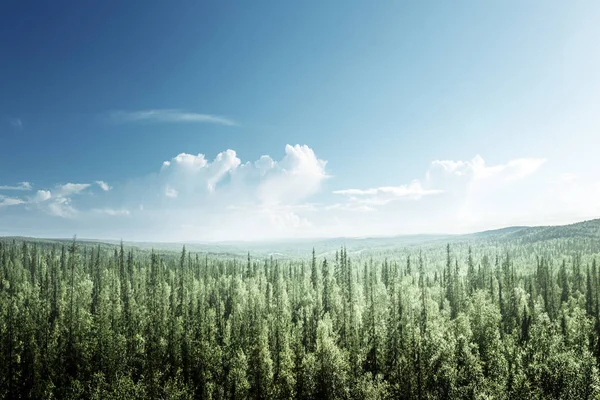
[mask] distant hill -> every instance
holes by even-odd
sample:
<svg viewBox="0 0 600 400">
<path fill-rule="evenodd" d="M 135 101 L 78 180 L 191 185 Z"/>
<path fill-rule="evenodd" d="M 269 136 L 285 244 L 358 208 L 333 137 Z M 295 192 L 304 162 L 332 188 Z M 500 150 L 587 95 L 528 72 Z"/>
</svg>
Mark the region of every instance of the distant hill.
<svg viewBox="0 0 600 400">
<path fill-rule="evenodd" d="M 180 251 L 184 243 L 188 251 L 204 253 L 220 256 L 244 256 L 248 251 L 256 256 L 277 256 L 290 257 L 305 256 L 314 248 L 318 249 L 319 255 L 334 252 L 342 246 L 345 246 L 349 254 L 359 254 L 366 250 L 374 250 L 383 251 L 401 247 L 406 247 L 441 244 L 448 242 L 475 242 L 482 241 L 519 244 L 532 243 L 559 239 L 588 240 L 597 240 L 600 244 L 600 218 L 567 225 L 555 226 L 514 226 L 462 235 L 440 234 L 402 235 L 391 237 L 342 238 L 285 240 L 257 242 L 176 243 L 124 242 L 127 247 L 133 247 L 143 251 L 153 249 L 160 252 Z M 13 241 L 20 242 L 24 241 L 35 242 L 42 246 L 48 246 L 68 244 L 73 239 L 66 239 L 11 237 L 0 237 L 0 242 Z M 78 239 L 79 243 L 111 247 L 119 245 L 120 241 L 107 241 L 88 239 Z"/>
<path fill-rule="evenodd" d="M 462 236 L 470 237 L 469 236 L 482 238 L 495 237 L 499 237 L 506 236 L 525 229 L 530 229 L 533 227 L 523 226 L 511 226 L 513 227 L 508 227 L 492 230 L 488 230 L 471 234 L 461 235 Z"/>
<path fill-rule="evenodd" d="M 600 240 L 600 219 L 595 219 L 566 225 L 554 226 L 545 226 L 527 227 L 523 226 L 517 227 L 509 227 L 496 230 L 486 231 L 464 236 L 469 237 L 501 241 L 515 241 L 523 243 L 531 243 L 556 239 L 583 238 Z"/>
</svg>

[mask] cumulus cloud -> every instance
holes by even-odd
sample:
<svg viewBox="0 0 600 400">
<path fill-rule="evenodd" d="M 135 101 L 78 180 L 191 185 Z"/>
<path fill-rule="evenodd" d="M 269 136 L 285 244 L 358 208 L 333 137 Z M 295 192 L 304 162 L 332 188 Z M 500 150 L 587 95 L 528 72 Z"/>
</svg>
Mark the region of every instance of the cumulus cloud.
<svg viewBox="0 0 600 400">
<path fill-rule="evenodd" d="M 174 109 L 155 109 L 151 110 L 131 111 L 118 111 L 110 114 L 111 120 L 115 122 L 142 122 L 181 123 L 209 123 L 230 126 L 234 126 L 238 124 L 230 118 L 208 114 L 203 114 Z"/>
<path fill-rule="evenodd" d="M 53 201 L 49 202 L 47 206 L 47 209 L 50 215 L 65 218 L 71 218 L 75 216 L 78 212 L 71 204 L 71 199 L 63 197 L 58 197 L 53 199 Z"/>
<path fill-rule="evenodd" d="M 200 188 L 209 192 L 214 191 L 217 184 L 240 165 L 240 159 L 236 157 L 236 152 L 232 150 L 227 150 L 218 154 L 211 163 L 206 159 L 204 154 L 195 155 L 182 153 L 173 158 L 169 161 L 164 162 L 160 172 L 161 178 L 168 184 L 164 194 L 170 197 L 176 197 L 179 192 L 191 194 L 196 193 Z"/>
<path fill-rule="evenodd" d="M 312 149 L 305 145 L 285 146 L 285 156 L 278 162 L 261 158 L 259 165 L 254 167 L 261 173 L 262 180 L 258 188 L 258 195 L 263 203 L 273 204 L 296 203 L 316 193 L 320 188 L 323 181 L 329 177 L 325 171 L 326 161 L 318 159 Z"/>
<path fill-rule="evenodd" d="M 106 182 L 99 180 L 94 182 L 104 191 L 108 191 L 112 189 Z"/>
<path fill-rule="evenodd" d="M 497 183 L 508 183 L 520 180 L 536 172 L 547 160 L 543 158 L 520 158 L 511 160 L 505 164 L 501 164 L 488 166 L 481 156 L 477 155 L 471 161 L 437 160 L 433 161 L 426 175 L 426 181 L 432 185 L 436 185 L 453 184 L 458 181 L 481 181 L 495 179 Z"/>
<path fill-rule="evenodd" d="M 33 202 L 43 202 L 49 200 L 52 196 L 50 191 L 48 190 L 38 190 L 33 198 Z"/>
<path fill-rule="evenodd" d="M 305 145 L 287 145 L 280 159 L 265 154 L 254 161 L 242 162 L 234 150 L 228 149 L 211 158 L 202 153 L 195 154 L 181 153 L 161 163 L 156 173 L 132 181 L 122 188 L 113 189 L 114 194 L 121 194 L 125 200 L 116 208 L 138 209 L 140 203 L 145 205 L 131 219 L 143 216 L 148 220 L 181 222 L 179 226 L 170 228 L 182 235 L 187 232 L 196 239 L 201 237 L 205 239 L 220 237 L 227 240 L 225 230 L 231 235 L 246 235 L 251 233 L 254 238 L 264 235 L 273 237 L 286 236 L 308 229 L 311 225 L 309 213 L 314 212 L 314 207 L 305 204 L 305 200 L 319 192 L 322 182 L 328 178 L 325 161 L 318 158 L 313 150 Z"/>
<path fill-rule="evenodd" d="M 189 170 L 191 171 L 198 170 L 206 166 L 208 162 L 203 154 L 193 155 L 185 153 L 181 153 L 176 156 L 170 161 L 164 161 L 163 166 L 166 169 L 170 167 L 173 168 L 179 168 L 182 170 Z"/>
<path fill-rule="evenodd" d="M 209 176 L 207 180 L 207 187 L 210 192 L 213 192 L 217 183 L 225 177 L 225 175 L 234 170 L 239 166 L 241 162 L 239 158 L 237 158 L 235 151 L 231 150 L 226 151 L 218 154 L 214 161 L 210 164 L 209 169 Z"/>
<path fill-rule="evenodd" d="M 543 158 L 519 158 L 511 160 L 503 164 L 488 165 L 482 157 L 478 155 L 471 160 L 465 161 L 443 160 L 436 160 L 432 162 L 426 174 L 425 185 L 443 190 L 453 197 L 455 201 L 453 214 L 456 221 L 454 228 L 466 230 L 473 226 L 479 226 L 486 221 L 503 221 L 507 225 L 513 221 L 507 211 L 512 209 L 513 215 L 526 208 L 525 202 L 531 197 L 522 195 L 523 192 L 528 192 L 530 182 L 528 178 L 538 171 L 547 160 Z"/>
<path fill-rule="evenodd" d="M 0 185 L 0 190 L 8 190 L 23 191 L 27 191 L 32 190 L 32 186 L 30 182 L 21 182 L 16 185 Z"/>
<path fill-rule="evenodd" d="M 87 183 L 67 183 L 58 185 L 51 191 L 49 190 L 38 190 L 35 196 L 31 197 L 29 202 L 53 216 L 65 218 L 74 218 L 79 212 L 73 204 L 72 198 L 81 194 L 93 185 Z"/>
<path fill-rule="evenodd" d="M 313 150 L 305 145 L 286 145 L 281 158 L 264 155 L 254 160 L 242 162 L 234 150 L 229 149 L 210 157 L 202 153 L 192 154 L 180 153 L 158 165 L 154 173 L 133 179 L 113 188 L 103 181 L 83 182 L 70 182 L 39 190 L 27 198 L 3 201 L 3 205 L 26 203 L 31 207 L 27 210 L 37 210 L 53 216 L 71 220 L 68 224 L 80 224 L 84 228 L 89 220 L 98 225 L 99 215 L 111 216 L 113 223 L 120 224 L 118 217 L 127 216 L 131 227 L 153 227 L 153 233 L 161 226 L 172 234 L 179 229 L 197 238 L 210 239 L 218 236 L 223 239 L 237 231 L 244 237 L 251 232 L 252 238 L 290 236 L 313 229 L 310 214 L 318 212 L 316 206 L 306 204 L 305 200 L 319 191 L 324 180 L 328 178 L 326 170 L 326 161 L 319 159 Z M 108 192 L 104 197 L 89 196 L 94 190 Z M 32 188 L 29 183 L 17 186 L 21 189 Z M 217 225 L 222 233 L 217 233 Z"/>
<path fill-rule="evenodd" d="M 212 161 L 208 161 L 204 154 L 195 155 L 182 153 L 163 163 L 158 179 L 164 186 L 167 197 L 177 197 L 198 200 L 207 194 L 218 192 L 219 185 L 223 183 L 222 196 L 229 196 L 229 202 L 235 197 L 242 201 L 260 204 L 279 204 L 296 203 L 317 192 L 323 180 L 327 178 L 325 170 L 326 162 L 317 158 L 313 150 L 305 145 L 286 145 L 284 158 L 276 162 L 269 156 L 262 156 L 256 161 L 242 164 L 235 151 L 230 149 L 218 154 Z M 213 198 L 218 198 L 219 194 L 215 194 Z"/>
<path fill-rule="evenodd" d="M 259 159 L 260 160 L 255 161 L 254 166 L 261 176 L 265 174 L 270 170 L 275 167 L 275 162 L 270 156 L 266 155 L 262 155 Z"/>
</svg>

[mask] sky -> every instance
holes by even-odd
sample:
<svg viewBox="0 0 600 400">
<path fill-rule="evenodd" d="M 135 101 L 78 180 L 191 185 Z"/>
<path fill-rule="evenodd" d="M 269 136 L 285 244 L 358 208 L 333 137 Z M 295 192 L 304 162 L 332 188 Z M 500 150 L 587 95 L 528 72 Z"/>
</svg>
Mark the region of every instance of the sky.
<svg viewBox="0 0 600 400">
<path fill-rule="evenodd" d="M 599 1 L 315 2 L 216 2 L 174 1 L 39 2 L 10 0 L 0 3 L 0 235 L 118 239 L 133 241 L 206 241 L 378 236 L 417 233 L 464 233 L 515 225 L 563 224 L 600 217 L 600 23 Z"/>
</svg>

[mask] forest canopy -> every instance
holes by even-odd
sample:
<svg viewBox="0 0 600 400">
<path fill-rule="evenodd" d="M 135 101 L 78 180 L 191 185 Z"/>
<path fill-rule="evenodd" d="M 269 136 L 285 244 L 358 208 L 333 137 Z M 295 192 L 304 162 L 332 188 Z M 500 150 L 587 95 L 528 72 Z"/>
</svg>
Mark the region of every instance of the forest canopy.
<svg viewBox="0 0 600 400">
<path fill-rule="evenodd" d="M 136 249 L 123 245 L 7 239 L 0 241 L 0 398 L 122 399 L 129 398 L 180 399 L 377 399 L 388 398 L 427 399 L 540 398 L 591 399 L 600 397 L 600 345 L 598 237 L 577 237 L 580 227 L 567 234 L 546 229 L 538 241 L 518 231 L 474 236 L 449 243 L 434 242 L 350 252 L 345 246 L 320 252 L 316 248 L 300 257 L 255 256 L 227 256 L 181 250 L 177 252 Z"/>
</svg>

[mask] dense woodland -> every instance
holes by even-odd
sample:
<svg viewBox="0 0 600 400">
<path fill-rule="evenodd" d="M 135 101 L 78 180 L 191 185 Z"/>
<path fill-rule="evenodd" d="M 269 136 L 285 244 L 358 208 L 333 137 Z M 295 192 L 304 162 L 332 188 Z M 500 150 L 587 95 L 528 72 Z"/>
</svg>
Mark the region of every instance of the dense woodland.
<svg viewBox="0 0 600 400">
<path fill-rule="evenodd" d="M 334 253 L 306 255 L 306 259 L 228 258 L 187 252 L 184 248 L 180 253 L 141 251 L 122 246 L 95 246 L 74 241 L 63 245 L 17 241 L 0 241 L 0 397 L 8 399 L 31 398 L 84 399 L 382 399 L 509 399 L 522 398 L 599 399 L 600 393 L 599 363 L 600 359 L 600 268 L 593 253 L 566 240 L 547 241 L 531 247 L 457 244 L 407 248 L 392 254 L 350 254 L 343 246 Z"/>
</svg>

